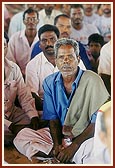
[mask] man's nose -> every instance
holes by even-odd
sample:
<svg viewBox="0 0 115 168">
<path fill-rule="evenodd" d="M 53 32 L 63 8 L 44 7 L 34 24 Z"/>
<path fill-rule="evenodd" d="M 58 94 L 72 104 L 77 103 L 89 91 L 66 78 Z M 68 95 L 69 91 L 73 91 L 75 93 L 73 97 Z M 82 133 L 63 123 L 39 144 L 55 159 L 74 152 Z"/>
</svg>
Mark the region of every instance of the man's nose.
<svg viewBox="0 0 115 168">
<path fill-rule="evenodd" d="M 50 39 L 47 40 L 47 44 L 49 47 L 52 43 Z"/>
<path fill-rule="evenodd" d="M 64 57 L 64 60 L 62 60 L 66 63 L 70 61 L 69 60 L 68 57 Z"/>
</svg>

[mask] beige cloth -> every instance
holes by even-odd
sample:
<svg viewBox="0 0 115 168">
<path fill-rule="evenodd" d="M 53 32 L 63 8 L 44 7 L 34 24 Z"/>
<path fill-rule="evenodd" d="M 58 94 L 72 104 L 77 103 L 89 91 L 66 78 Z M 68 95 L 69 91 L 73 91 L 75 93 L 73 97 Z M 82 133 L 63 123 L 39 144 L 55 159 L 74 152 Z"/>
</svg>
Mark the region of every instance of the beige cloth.
<svg viewBox="0 0 115 168">
<path fill-rule="evenodd" d="M 89 70 L 88 70 L 84 72 L 79 83 L 79 85 L 72 100 L 66 116 L 63 128 L 63 131 L 64 135 L 67 135 L 75 137 L 81 134 L 88 125 L 91 118 L 92 114 L 98 110 L 102 104 L 104 104 L 109 97 L 109 94 L 106 89 L 103 82 L 99 76 L 95 73 Z"/>
</svg>

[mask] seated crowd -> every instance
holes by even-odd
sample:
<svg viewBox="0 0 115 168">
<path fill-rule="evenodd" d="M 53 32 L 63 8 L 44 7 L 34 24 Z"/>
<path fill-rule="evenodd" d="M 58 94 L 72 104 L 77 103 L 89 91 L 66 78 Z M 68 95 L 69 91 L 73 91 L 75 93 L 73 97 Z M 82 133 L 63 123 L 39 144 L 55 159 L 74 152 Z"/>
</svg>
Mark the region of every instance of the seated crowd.
<svg viewBox="0 0 115 168">
<path fill-rule="evenodd" d="M 26 4 L 24 10 L 12 16 L 9 22 L 5 21 L 4 36 L 4 146 L 8 146 L 13 145 L 19 152 L 27 157 L 31 161 L 35 158 L 39 158 L 49 159 L 47 163 L 56 164 L 112 164 L 112 110 L 111 87 L 112 83 L 111 72 L 111 49 L 112 43 L 110 35 L 111 33 L 111 5 L 109 4 L 101 4 L 102 12 L 101 16 L 96 13 L 96 5 L 86 4 L 74 4 L 60 5 L 57 9 L 55 4 L 47 4 L 40 6 L 39 11 L 37 4 Z M 101 20 L 100 25 L 96 24 Z M 5 7 L 5 11 L 9 9 Z"/>
</svg>

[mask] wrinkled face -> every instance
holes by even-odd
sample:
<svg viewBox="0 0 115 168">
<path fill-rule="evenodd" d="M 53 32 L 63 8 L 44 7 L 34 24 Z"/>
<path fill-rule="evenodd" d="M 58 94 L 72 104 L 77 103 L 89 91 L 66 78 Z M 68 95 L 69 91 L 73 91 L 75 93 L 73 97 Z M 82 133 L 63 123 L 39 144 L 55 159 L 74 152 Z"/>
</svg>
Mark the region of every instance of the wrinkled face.
<svg viewBox="0 0 115 168">
<path fill-rule="evenodd" d="M 112 13 L 111 12 L 111 5 L 109 4 L 103 4 L 102 7 L 103 13 L 108 14 Z"/>
<path fill-rule="evenodd" d="M 57 34 L 56 36 L 55 32 L 51 31 L 47 31 L 47 32 L 42 33 L 40 37 L 40 47 L 44 53 L 46 55 L 50 55 L 48 56 L 54 55 L 54 43 L 55 43 L 57 39 Z"/>
<path fill-rule="evenodd" d="M 92 42 L 90 42 L 89 47 L 89 49 L 92 55 L 95 59 L 99 57 L 100 55 L 101 46 L 100 43 Z"/>
<path fill-rule="evenodd" d="M 77 57 L 76 56 L 74 49 L 71 45 L 62 45 L 58 50 L 57 58 L 56 59 L 56 63 L 58 68 L 62 74 L 62 76 L 70 76 L 74 75 L 77 71 L 77 66 L 80 60 L 80 59 L 81 58 Z"/>
<path fill-rule="evenodd" d="M 6 56 L 8 48 L 8 45 L 5 38 L 4 39 L 4 58 Z"/>
<path fill-rule="evenodd" d="M 56 26 L 59 30 L 60 34 L 60 38 L 69 38 L 71 33 L 71 20 L 68 18 L 62 16 L 62 17 L 59 18 L 56 24 Z"/>
<path fill-rule="evenodd" d="M 82 8 L 71 8 L 70 16 L 71 18 L 71 22 L 73 27 L 78 25 L 82 23 L 84 15 L 84 12 Z"/>
<path fill-rule="evenodd" d="M 38 25 L 39 19 L 37 18 L 37 14 L 34 12 L 30 13 L 29 14 L 27 13 L 25 14 L 24 23 L 26 27 L 26 29 L 31 30 L 33 30 L 37 28 L 37 23 Z"/>
</svg>

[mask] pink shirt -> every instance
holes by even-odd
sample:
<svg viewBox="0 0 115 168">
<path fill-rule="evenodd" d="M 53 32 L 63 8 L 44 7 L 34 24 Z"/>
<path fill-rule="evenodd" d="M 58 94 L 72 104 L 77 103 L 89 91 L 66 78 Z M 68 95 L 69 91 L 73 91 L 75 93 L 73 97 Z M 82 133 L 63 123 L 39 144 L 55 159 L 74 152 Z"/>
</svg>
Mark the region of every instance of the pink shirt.
<svg viewBox="0 0 115 168">
<path fill-rule="evenodd" d="M 25 69 L 27 64 L 30 60 L 30 57 L 32 49 L 34 45 L 38 40 L 38 35 L 35 36 L 37 37 L 35 37 L 33 42 L 31 46 L 30 47 L 27 39 L 25 35 L 25 30 L 21 30 L 23 31 L 19 31 L 13 34 L 9 41 L 8 48 L 7 56 L 6 57 L 10 60 L 16 63 L 20 68 L 22 73 L 25 75 Z"/>
</svg>

